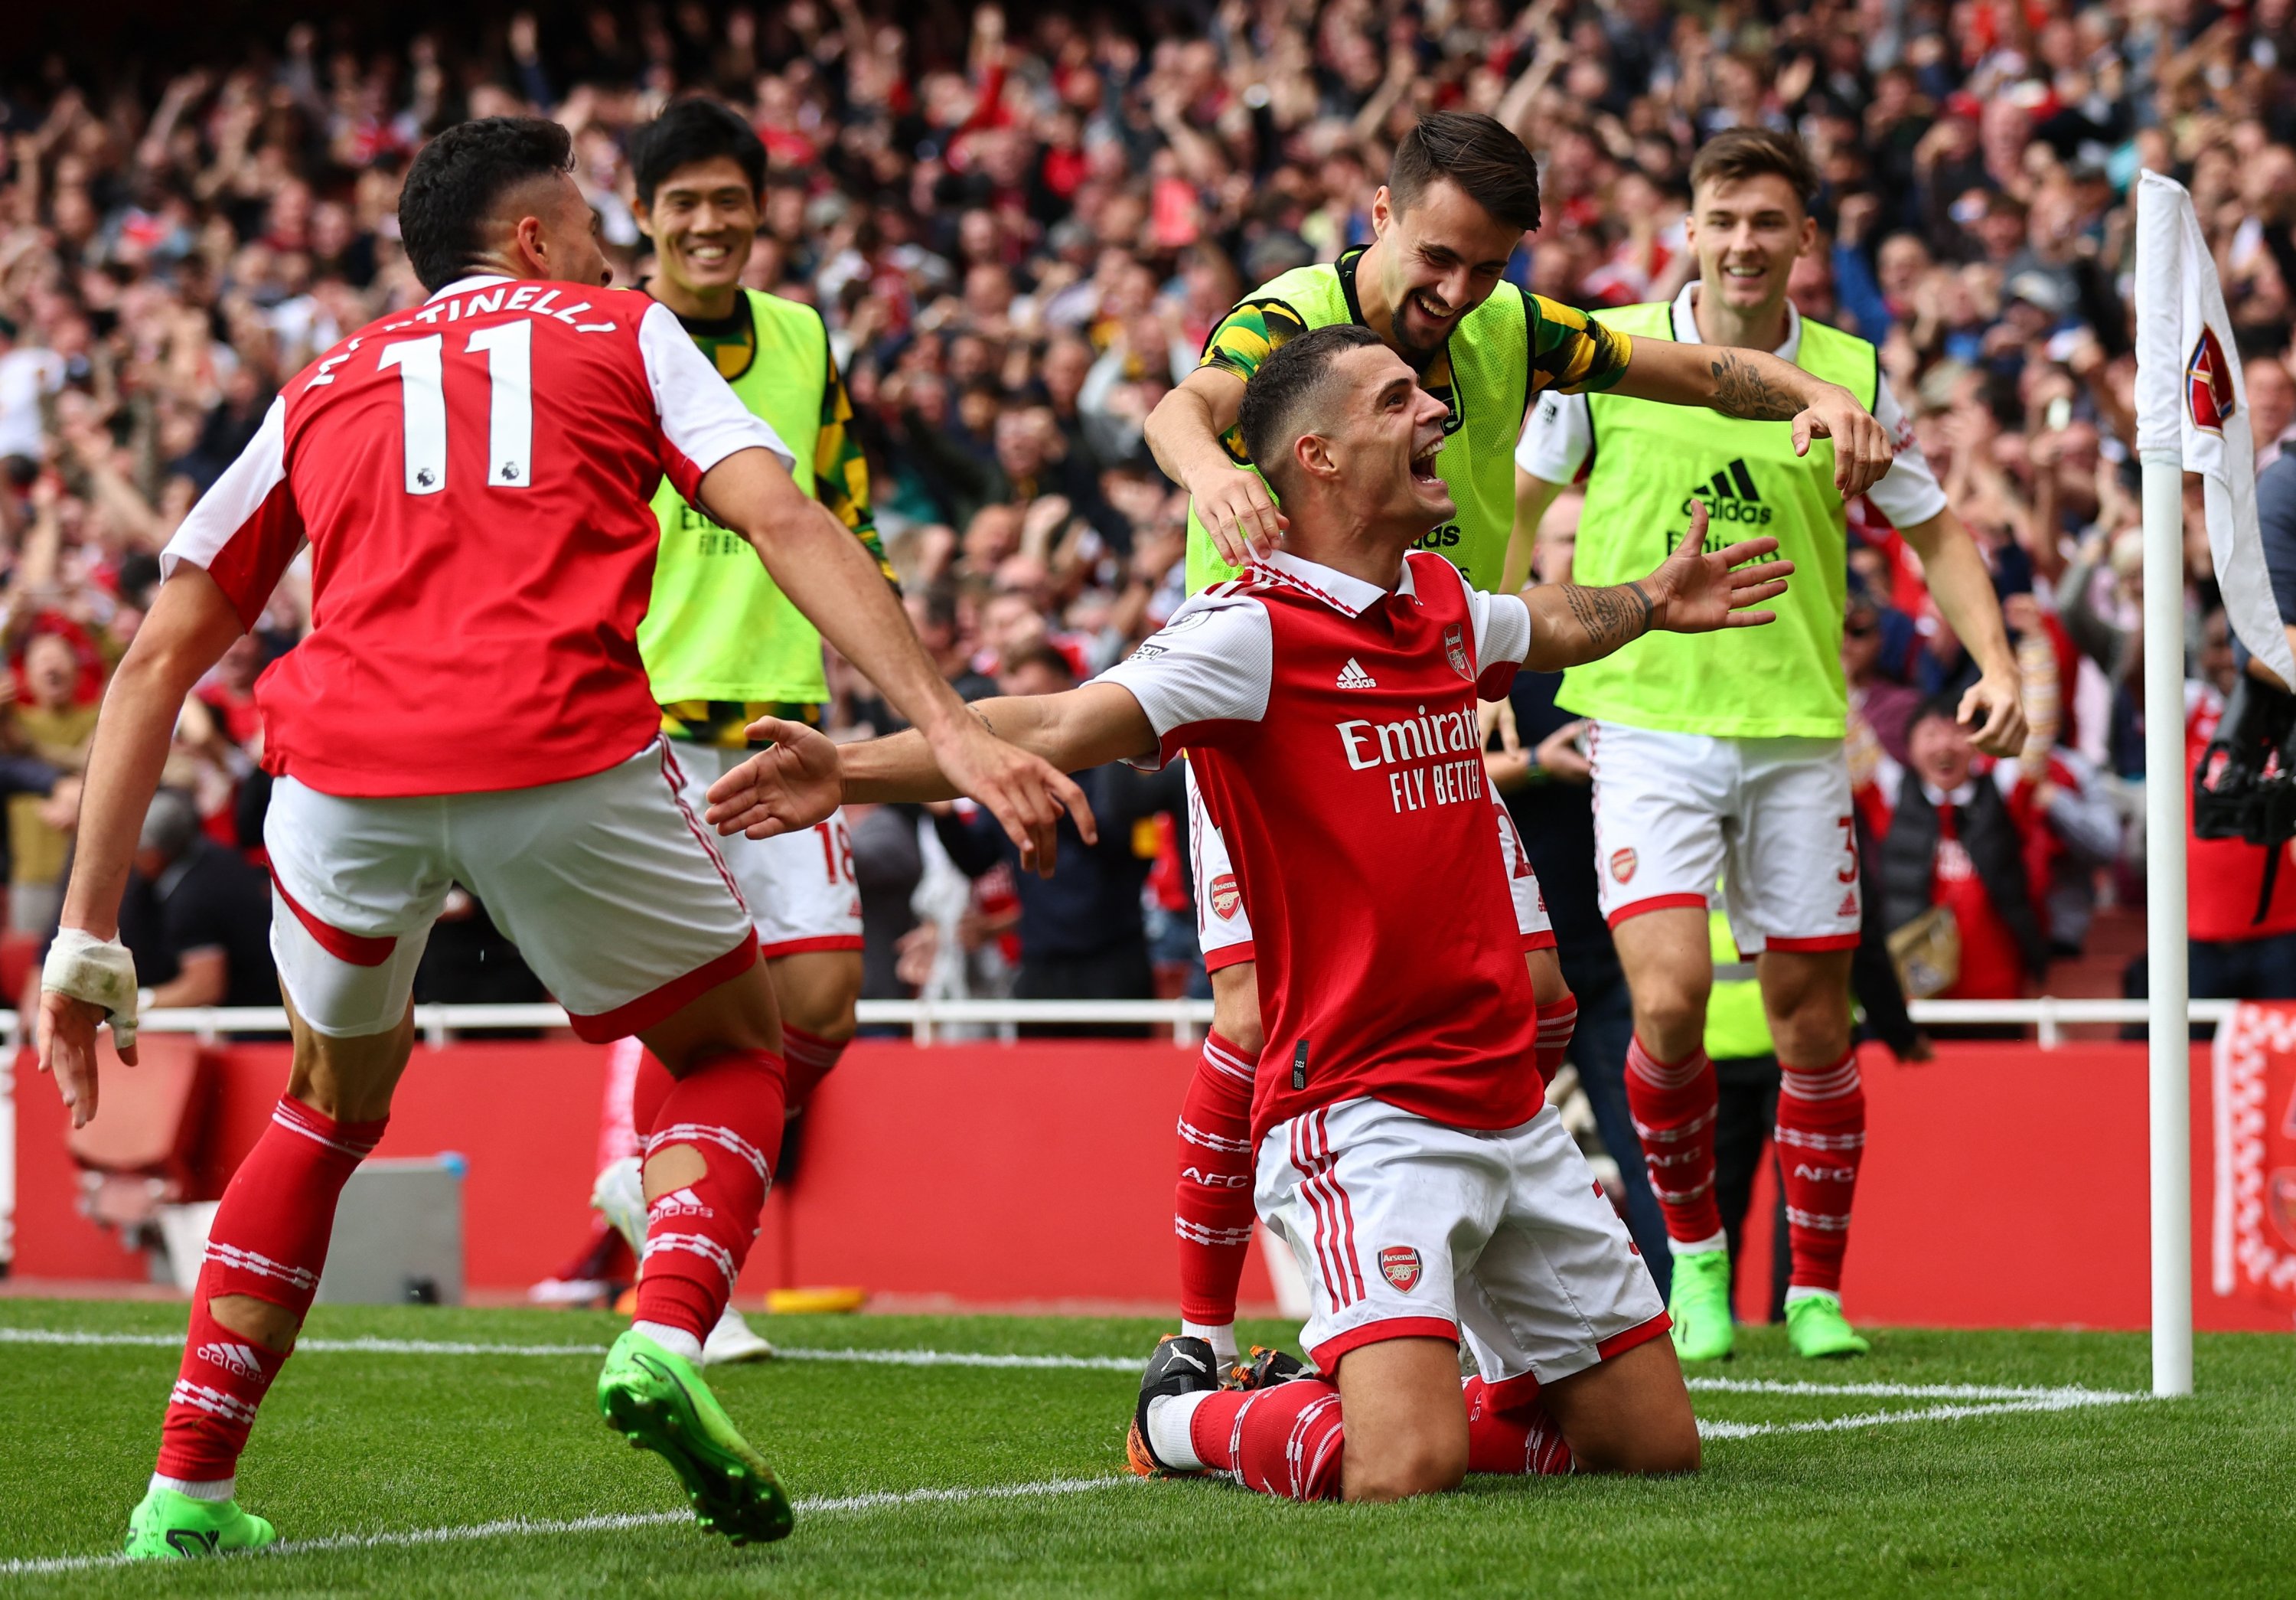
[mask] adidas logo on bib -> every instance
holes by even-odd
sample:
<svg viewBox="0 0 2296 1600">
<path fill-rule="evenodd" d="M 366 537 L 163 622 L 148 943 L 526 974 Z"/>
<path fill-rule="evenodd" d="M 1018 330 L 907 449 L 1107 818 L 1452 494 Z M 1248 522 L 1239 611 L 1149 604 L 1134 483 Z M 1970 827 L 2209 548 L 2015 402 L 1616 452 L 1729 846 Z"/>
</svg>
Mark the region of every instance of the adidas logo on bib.
<svg viewBox="0 0 2296 1600">
<path fill-rule="evenodd" d="M 1363 669 L 1356 659 L 1349 657 L 1337 676 L 1336 686 L 1341 688 L 1371 688 L 1376 686 L 1375 680 Z"/>
<path fill-rule="evenodd" d="M 1742 527 L 1767 525 L 1773 518 L 1773 508 L 1763 503 L 1745 461 L 1739 457 L 1714 472 L 1709 480 L 1693 487 L 1685 496 L 1681 512 L 1687 516 L 1693 501 L 1705 501 L 1710 519 L 1716 523 L 1735 523 Z M 1718 537 L 1726 545 L 1736 535 L 1724 535 L 1718 528 L 1710 537 L 1710 547 L 1720 547 L 1713 543 Z"/>
</svg>

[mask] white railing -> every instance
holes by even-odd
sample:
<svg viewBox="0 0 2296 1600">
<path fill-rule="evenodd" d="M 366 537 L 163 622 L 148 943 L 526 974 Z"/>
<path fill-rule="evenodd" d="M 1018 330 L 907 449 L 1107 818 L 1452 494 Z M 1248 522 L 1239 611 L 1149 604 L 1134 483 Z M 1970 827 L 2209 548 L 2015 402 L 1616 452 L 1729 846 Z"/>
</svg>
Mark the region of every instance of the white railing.
<svg viewBox="0 0 2296 1600">
<path fill-rule="evenodd" d="M 1193 1000 L 862 1000 L 857 1013 L 862 1024 L 906 1026 L 918 1045 L 932 1045 L 941 1030 L 988 1028 L 1001 1039 L 1011 1040 L 1024 1024 L 1148 1025 L 1170 1028 L 1176 1045 L 1193 1046 L 1213 1016 L 1211 1002 Z M 2065 1026 L 2142 1024 L 2148 1014 L 2144 1000 L 2043 997 L 2023 1000 L 1912 1002 L 1911 1015 L 1921 1025 L 2007 1024 L 2035 1027 L 2043 1048 L 2057 1047 Z M 569 1025 L 567 1013 L 554 1004 L 523 1005 L 419 1005 L 414 1007 L 415 1028 L 430 1047 L 442 1047 L 458 1034 L 526 1030 L 562 1030 Z M 190 1034 L 209 1043 L 229 1033 L 284 1032 L 286 1013 L 278 1007 L 210 1007 L 153 1011 L 145 1014 L 141 1027 L 152 1033 Z M 2189 1003 L 2189 1017 L 2195 1024 L 2216 1025 L 2227 1019 L 2235 1001 L 2201 999 Z M 17 1013 L 0 1010 L 0 1038 L 12 1049 L 20 1040 Z"/>
</svg>

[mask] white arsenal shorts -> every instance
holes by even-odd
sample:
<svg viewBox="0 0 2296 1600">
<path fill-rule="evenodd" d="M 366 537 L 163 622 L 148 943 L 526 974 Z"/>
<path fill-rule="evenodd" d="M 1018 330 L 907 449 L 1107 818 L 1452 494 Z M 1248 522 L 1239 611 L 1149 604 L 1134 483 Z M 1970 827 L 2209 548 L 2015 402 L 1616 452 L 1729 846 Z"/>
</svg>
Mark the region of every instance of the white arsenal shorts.
<svg viewBox="0 0 2296 1600">
<path fill-rule="evenodd" d="M 598 1043 L 644 1030 L 709 989 L 736 977 L 758 959 L 750 916 L 710 830 L 683 798 L 684 779 L 669 743 L 660 739 L 627 761 L 586 777 L 525 789 L 406 798 L 333 797 L 285 777 L 275 784 L 264 834 L 275 879 L 271 941 L 283 985 L 300 1016 L 319 1033 L 348 1037 L 387 1032 L 403 1019 L 428 934 L 452 886 L 459 882 L 478 898 L 568 1013 L 579 1037 Z"/>
<path fill-rule="evenodd" d="M 1221 830 L 1209 816 L 1192 767 L 1185 773 L 1192 869 L 1200 943 L 1208 972 L 1255 959 L 1252 931 Z M 1485 786 L 1492 800 L 1500 845 L 1524 952 L 1554 948 L 1556 942 L 1540 887 L 1511 816 L 1496 791 Z"/>
<path fill-rule="evenodd" d="M 1859 872 L 1845 747 L 1840 740 L 1805 738 L 1719 738 L 1597 722 L 1590 738 L 1600 907 L 1611 927 L 1641 913 L 1674 907 L 1705 909 L 1718 880 L 1724 885 L 1725 907 L 1739 949 L 1750 958 L 1766 948 L 1808 951 L 1850 949 L 1860 941 Z"/>
<path fill-rule="evenodd" d="M 712 837 L 751 913 L 766 958 L 823 950 L 860 951 L 863 948 L 861 901 L 854 878 L 849 833 L 841 809 L 808 831 L 755 841 L 741 835 Z M 754 751 L 679 742 L 672 746 L 685 779 L 685 798 L 696 816 L 706 816 L 708 789 Z"/>
<path fill-rule="evenodd" d="M 1310 1314 L 1300 1341 L 1326 1374 L 1350 1349 L 1394 1338 L 1426 1336 L 1464 1341 L 1488 1383 L 1515 1387 L 1503 1406 L 1666 1332 L 1669 1323 L 1647 1267 L 1552 1104 L 1517 1128 L 1484 1131 L 1450 1127 L 1366 1097 L 1323 1107 L 1273 1127 L 1259 1145 L 1255 1199 L 1261 1218 L 1291 1246 L 1309 1287 Z"/>
</svg>

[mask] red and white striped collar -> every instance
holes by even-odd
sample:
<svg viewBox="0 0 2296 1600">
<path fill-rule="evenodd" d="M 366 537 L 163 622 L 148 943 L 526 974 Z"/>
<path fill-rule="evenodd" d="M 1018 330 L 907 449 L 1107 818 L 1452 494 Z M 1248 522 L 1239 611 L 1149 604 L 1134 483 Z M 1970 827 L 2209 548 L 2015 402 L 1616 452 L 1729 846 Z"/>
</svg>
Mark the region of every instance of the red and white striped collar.
<svg viewBox="0 0 2296 1600">
<path fill-rule="evenodd" d="M 1409 559 L 1401 561 L 1399 580 L 1390 590 L 1330 567 L 1306 560 L 1289 552 L 1278 551 L 1252 564 L 1251 576 L 1306 593 L 1349 618 L 1357 617 L 1390 593 L 1404 595 L 1416 595 Z"/>
</svg>

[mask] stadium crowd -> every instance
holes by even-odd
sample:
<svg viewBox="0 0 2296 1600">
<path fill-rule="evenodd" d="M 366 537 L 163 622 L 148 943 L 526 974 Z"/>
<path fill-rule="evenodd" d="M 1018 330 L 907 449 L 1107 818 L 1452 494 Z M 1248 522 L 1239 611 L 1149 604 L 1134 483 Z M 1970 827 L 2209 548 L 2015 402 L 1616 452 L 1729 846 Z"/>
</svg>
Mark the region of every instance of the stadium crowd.
<svg viewBox="0 0 2296 1600">
<path fill-rule="evenodd" d="M 2237 328 L 2261 465 L 2277 459 L 2296 417 L 2289 349 L 2296 268 L 2296 5 L 2177 0 L 1882 0 L 1803 6 L 1478 0 L 1228 0 L 1157 32 L 1047 9 L 1024 24 L 994 5 L 919 13 L 840 0 L 725 11 L 690 3 L 496 17 L 388 45 L 305 25 L 277 39 L 217 36 L 209 64 L 96 78 L 47 62 L 0 101 L 0 562 L 5 565 L 0 789 L 8 792 L 9 942 L 20 963 L 52 925 L 97 702 L 160 578 L 156 554 L 189 506 L 250 439 L 280 383 L 346 331 L 423 295 L 397 242 L 398 184 L 424 137 L 465 117 L 539 111 L 566 124 L 619 283 L 645 278 L 649 247 L 633 218 L 626 136 L 679 94 L 709 93 L 747 114 L 770 154 L 765 225 L 746 282 L 819 307 L 850 393 L 878 527 L 921 636 L 965 693 L 1048 692 L 1117 661 L 1181 601 L 1186 506 L 1145 451 L 1142 423 L 1242 293 L 1280 271 L 1362 242 L 1392 138 L 1428 109 L 1493 112 L 1541 156 L 1545 223 L 1510 269 L 1537 293 L 1587 308 L 1669 298 L 1695 267 L 1680 226 L 1697 142 L 1746 123 L 1800 132 L 1821 169 L 1819 245 L 1795 271 L 1800 308 L 1874 341 L 1917 443 L 1982 546 L 2015 635 L 2032 741 L 1995 772 L 1936 706 L 1974 674 L 1903 543 L 1877 513 L 1852 514 L 1852 760 L 1878 856 L 1868 881 L 1919 964 L 1922 918 L 1947 903 L 1962 930 L 1952 996 L 2038 993 L 2050 961 L 2081 953 L 2099 910 L 2139 896 L 2138 549 L 2128 300 L 2134 175 L 2162 169 L 2192 187 Z M 871 994 L 1000 992 L 1035 965 L 1111 996 L 1200 981 L 1176 793 L 1106 774 L 1095 797 L 1124 822 L 1046 884 L 1016 877 L 993 831 L 899 808 L 852 814 Z M 266 788 L 252 681 L 307 626 L 295 578 L 186 706 L 139 863 L 141 975 L 164 1002 L 245 1001 L 266 989 L 255 858 Z M 2195 984 L 2296 996 L 2296 874 L 2255 924 L 2256 876 L 2194 865 Z M 2186 593 L 2194 730 L 2204 738 L 2234 670 L 2195 497 L 2187 501 Z M 426 998 L 526 998 L 533 981 L 472 905 L 433 942 Z M 891 721 L 865 680 L 832 661 L 831 731 L 856 737 Z M 1892 837 L 1905 783 L 1944 797 L 1918 839 Z M 1585 783 L 1566 726 L 1536 750 L 1550 784 Z M 1542 571 L 1568 560 L 1569 502 L 1548 516 Z M 2296 513 L 2295 460 L 2266 475 L 2263 497 Z"/>
</svg>

